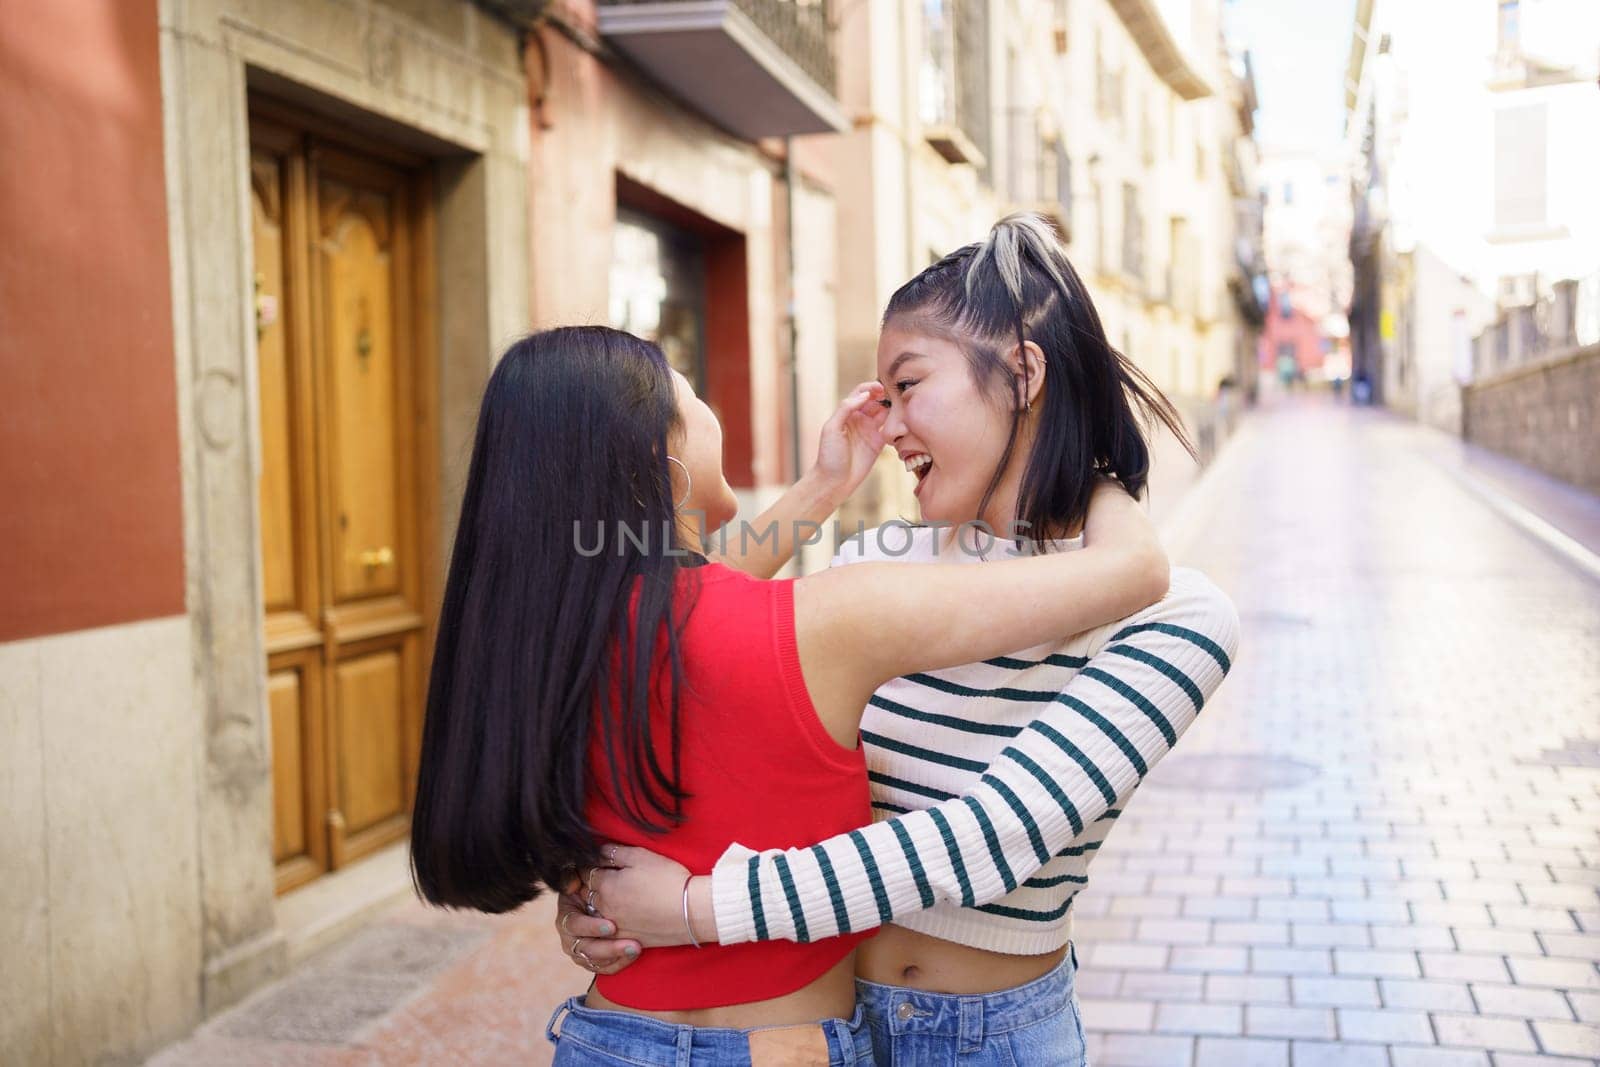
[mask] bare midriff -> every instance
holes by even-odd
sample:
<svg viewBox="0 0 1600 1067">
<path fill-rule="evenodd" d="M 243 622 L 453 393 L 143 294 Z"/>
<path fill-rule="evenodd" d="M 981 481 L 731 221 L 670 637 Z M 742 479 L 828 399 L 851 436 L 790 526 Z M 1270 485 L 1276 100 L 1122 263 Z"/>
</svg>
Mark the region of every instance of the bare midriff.
<svg viewBox="0 0 1600 1067">
<path fill-rule="evenodd" d="M 1064 947 L 1042 955 L 1008 955 L 957 944 L 894 925 L 887 925 L 857 949 L 857 976 L 871 982 L 941 993 L 975 995 L 997 992 L 1023 985 L 1044 976 L 1061 963 L 1068 950 Z"/>
<path fill-rule="evenodd" d="M 650 1010 L 629 1007 L 611 1002 L 593 988 L 585 995 L 585 1007 L 637 1014 L 673 1024 L 701 1027 L 744 1029 L 807 1024 L 830 1018 L 850 1019 L 854 1013 L 855 995 L 853 981 L 855 975 L 854 954 L 847 956 L 820 977 L 801 989 L 786 995 L 757 1002 L 690 1010 Z"/>
</svg>

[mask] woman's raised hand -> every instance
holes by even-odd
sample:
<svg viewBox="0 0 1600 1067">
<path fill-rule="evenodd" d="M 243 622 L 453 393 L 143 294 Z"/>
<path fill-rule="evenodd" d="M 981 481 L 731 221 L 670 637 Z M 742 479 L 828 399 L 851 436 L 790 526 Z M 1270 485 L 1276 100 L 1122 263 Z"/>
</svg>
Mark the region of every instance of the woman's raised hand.
<svg viewBox="0 0 1600 1067">
<path fill-rule="evenodd" d="M 859 383 L 839 405 L 823 426 L 820 434 L 817 458 L 812 474 L 829 487 L 840 501 L 854 491 L 867 476 L 886 443 L 881 429 L 888 415 L 881 402 L 884 398 L 884 387 L 876 381 Z"/>
</svg>

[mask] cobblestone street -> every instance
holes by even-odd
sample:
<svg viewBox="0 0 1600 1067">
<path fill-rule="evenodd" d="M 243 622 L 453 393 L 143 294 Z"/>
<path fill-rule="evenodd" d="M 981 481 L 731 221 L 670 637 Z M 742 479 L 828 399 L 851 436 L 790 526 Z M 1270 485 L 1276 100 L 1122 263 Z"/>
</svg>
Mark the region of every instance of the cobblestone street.
<svg viewBox="0 0 1600 1067">
<path fill-rule="evenodd" d="M 1207 477 L 1188 561 L 1204 569 L 1236 599 L 1246 634 L 1237 669 L 1174 755 L 1161 765 L 1129 806 L 1076 907 L 1082 1007 L 1099 1067 L 1241 1065 L 1455 1067 L 1589 1061 L 1600 1054 L 1600 836 L 1600 589 L 1483 504 L 1426 456 L 1429 433 L 1389 416 L 1293 398 L 1254 417 Z"/>
<path fill-rule="evenodd" d="M 1245 627 L 1237 668 L 1176 753 L 1159 767 L 1126 810 L 1075 906 L 1080 992 L 1095 1067 L 1517 1067 L 1594 1062 L 1600 1051 L 1600 584 L 1482 502 L 1432 451 L 1430 432 L 1384 414 L 1299 396 L 1279 399 L 1248 418 L 1176 518 L 1180 560 L 1204 569 L 1235 598 Z M 548 1063 L 543 1027 L 552 1005 L 585 983 L 558 955 L 544 903 L 515 918 L 440 917 L 411 904 L 155 1059 L 165 1067 L 195 1063 Z M 358 1005 L 349 990 L 377 993 Z"/>
</svg>

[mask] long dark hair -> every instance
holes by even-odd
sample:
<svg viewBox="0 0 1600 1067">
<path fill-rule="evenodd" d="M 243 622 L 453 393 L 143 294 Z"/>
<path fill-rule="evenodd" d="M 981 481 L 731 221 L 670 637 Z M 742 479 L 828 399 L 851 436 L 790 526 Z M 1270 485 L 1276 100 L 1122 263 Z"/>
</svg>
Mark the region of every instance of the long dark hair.
<svg viewBox="0 0 1600 1067">
<path fill-rule="evenodd" d="M 683 558 L 668 538 L 675 517 L 666 447 L 669 435 L 680 423 L 674 383 L 660 349 L 627 333 L 599 327 L 567 327 L 527 336 L 505 351 L 484 393 L 443 601 L 428 693 L 412 832 L 412 871 L 419 894 L 432 903 L 501 913 L 560 883 L 566 869 L 597 862 L 598 845 L 585 817 L 591 737 L 599 728 L 613 796 L 626 816 L 643 828 L 662 830 L 677 819 L 684 795 L 678 787 L 678 686 L 683 675 L 678 638 L 687 603 L 675 603 L 674 584 Z M 601 552 L 576 551 L 575 537 L 598 526 L 605 531 L 645 531 L 644 544 L 619 536 Z M 667 738 L 651 731 L 651 682 L 666 687 Z"/>
<path fill-rule="evenodd" d="M 931 265 L 896 291 L 887 305 L 883 320 L 950 340 L 963 349 L 976 382 L 994 396 L 1013 381 L 1004 353 L 1030 340 L 1044 353 L 1046 383 L 1036 436 L 1023 471 L 1016 516 L 1038 541 L 1076 526 L 1085 518 L 1096 476 L 1114 477 L 1136 496 L 1143 495 L 1149 473 L 1150 449 L 1139 414 L 1164 424 L 1193 456 L 1194 451 L 1177 410 L 1141 370 L 1110 345 L 1089 293 L 1069 261 L 1055 231 L 1038 215 L 1018 212 L 997 222 L 984 242 L 967 245 Z M 974 518 L 981 518 L 1012 459 L 1022 429 L 1027 363 L 1023 360 L 1024 380 L 1002 390 L 1012 409 L 1009 439 Z"/>
</svg>

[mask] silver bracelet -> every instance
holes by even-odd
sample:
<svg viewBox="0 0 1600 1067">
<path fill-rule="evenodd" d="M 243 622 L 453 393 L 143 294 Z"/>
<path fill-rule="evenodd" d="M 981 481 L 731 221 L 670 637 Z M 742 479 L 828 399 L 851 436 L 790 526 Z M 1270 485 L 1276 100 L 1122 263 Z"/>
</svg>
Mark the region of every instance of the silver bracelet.
<svg viewBox="0 0 1600 1067">
<path fill-rule="evenodd" d="M 682 893 L 683 916 L 690 943 L 697 949 L 702 947 L 695 937 L 690 919 L 689 898 L 689 890 L 693 877 L 692 873 L 685 881 Z"/>
</svg>

